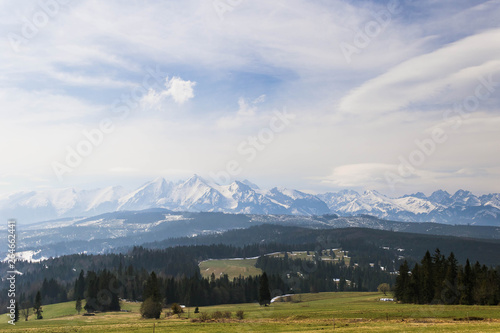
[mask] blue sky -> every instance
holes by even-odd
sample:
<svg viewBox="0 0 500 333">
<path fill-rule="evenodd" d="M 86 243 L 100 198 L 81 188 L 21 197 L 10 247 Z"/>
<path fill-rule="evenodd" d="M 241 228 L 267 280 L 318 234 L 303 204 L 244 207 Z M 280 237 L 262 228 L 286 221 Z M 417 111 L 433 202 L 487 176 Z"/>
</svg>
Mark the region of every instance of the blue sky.
<svg viewBox="0 0 500 333">
<path fill-rule="evenodd" d="M 132 187 L 159 176 L 178 181 L 196 173 L 214 181 L 246 178 L 265 187 L 278 185 L 316 192 L 336 191 L 345 188 L 378 190 L 392 196 L 420 191 L 428 194 L 439 187 L 452 192 L 464 187 L 478 193 L 499 192 L 500 178 L 500 25 L 500 1 L 307 1 L 303 0 L 253 1 L 91 1 L 48 0 L 42 1 L 0 2 L 0 146 L 0 194 L 57 187 L 99 187 L 119 184 Z M 278 114 L 291 116 L 283 122 Z"/>
</svg>

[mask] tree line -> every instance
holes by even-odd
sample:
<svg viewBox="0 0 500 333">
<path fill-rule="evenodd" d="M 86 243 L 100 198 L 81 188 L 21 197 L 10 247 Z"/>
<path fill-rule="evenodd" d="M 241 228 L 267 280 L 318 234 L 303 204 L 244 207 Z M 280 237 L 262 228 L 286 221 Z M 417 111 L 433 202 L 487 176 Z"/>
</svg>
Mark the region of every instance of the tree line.
<svg viewBox="0 0 500 333">
<path fill-rule="evenodd" d="M 421 261 L 411 269 L 406 261 L 400 266 L 394 289 L 394 297 L 404 303 L 432 304 L 497 305 L 500 301 L 500 270 L 488 267 L 477 262 L 472 266 L 467 258 L 465 265 L 459 265 L 453 252 L 446 258 L 437 248 L 432 256 L 428 250 Z"/>
<path fill-rule="evenodd" d="M 113 281 L 119 281 L 118 298 L 143 301 L 143 287 L 151 272 L 155 271 L 161 284 L 162 296 L 173 302 L 189 302 L 193 304 L 204 305 L 253 301 L 257 300 L 256 287 L 256 277 L 241 278 L 234 281 L 222 276 L 211 279 L 201 278 L 198 262 L 211 258 L 252 257 L 272 252 L 283 251 L 293 251 L 316 248 L 318 244 L 308 243 L 294 244 L 264 243 L 247 245 L 241 247 L 221 244 L 181 246 L 163 249 L 149 249 L 141 247 L 133 247 L 129 252 L 121 254 L 103 254 L 97 255 L 77 254 L 53 258 L 38 263 L 18 262 L 17 265 L 23 273 L 17 281 L 20 292 L 18 304 L 33 304 L 36 294 L 40 291 L 43 304 L 52 304 L 70 300 L 85 299 L 82 288 L 94 295 L 101 287 Z M 353 290 L 347 283 L 347 279 L 353 281 L 359 290 L 375 290 L 379 282 L 390 282 L 388 274 L 376 269 L 362 269 L 351 267 L 346 268 L 341 264 L 332 266 L 321 262 L 315 263 L 315 273 L 301 268 L 301 276 L 297 275 L 298 269 L 290 273 L 290 268 L 296 266 L 305 267 L 311 263 L 290 261 L 282 264 L 265 256 L 258 260 L 261 269 L 268 272 L 272 290 L 305 292 L 345 290 Z M 339 287 L 331 281 L 335 276 L 341 279 Z M 85 283 L 81 282 L 78 288 L 74 289 L 75 281 L 83 279 Z M 354 249 L 350 252 L 354 256 L 363 257 Z M 187 296 L 177 290 L 191 290 Z M 0 298 L 0 306 L 4 307 L 5 300 Z M 105 271 L 108 276 L 98 276 Z M 94 279 L 92 287 L 88 284 Z"/>
<path fill-rule="evenodd" d="M 383 270 L 377 265 L 370 266 L 369 263 L 354 266 L 352 258 L 347 266 L 343 260 L 336 262 L 323 260 L 319 258 L 318 251 L 316 251 L 312 259 L 293 259 L 289 258 L 287 253 L 282 257 L 262 256 L 257 259 L 256 267 L 271 274 L 275 274 L 281 276 L 285 282 L 288 288 L 298 293 L 321 292 L 350 291 L 376 291 L 380 283 L 394 283 L 394 277 L 388 272 Z"/>
<path fill-rule="evenodd" d="M 101 311 L 120 311 L 119 299 L 125 299 L 131 301 L 145 301 L 152 296 L 154 302 L 160 301 L 163 307 L 169 304 L 178 303 L 190 306 L 202 306 L 222 304 L 258 302 L 259 296 L 260 276 L 238 277 L 230 280 L 226 274 L 216 279 L 214 274 L 209 278 L 204 278 L 199 273 L 192 276 L 174 277 L 161 274 L 157 275 L 154 271 L 150 273 L 143 271 L 136 271 L 131 267 L 122 272 L 112 272 L 105 270 L 98 272 L 89 271 L 85 273 L 82 270 L 74 285 L 75 300 L 85 299 L 87 304 L 85 308 L 88 312 Z M 266 276 L 266 280 L 271 290 L 280 295 L 289 291 L 286 284 L 278 275 Z"/>
</svg>

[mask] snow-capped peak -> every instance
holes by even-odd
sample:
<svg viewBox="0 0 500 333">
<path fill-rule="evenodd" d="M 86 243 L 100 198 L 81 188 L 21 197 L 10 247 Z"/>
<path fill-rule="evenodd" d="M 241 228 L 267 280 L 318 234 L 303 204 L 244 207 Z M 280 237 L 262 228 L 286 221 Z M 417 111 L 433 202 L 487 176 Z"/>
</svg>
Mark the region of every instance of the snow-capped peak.
<svg viewBox="0 0 500 333">
<path fill-rule="evenodd" d="M 316 195 L 309 194 L 298 190 L 281 187 L 275 187 L 269 190 L 262 190 L 256 185 L 247 180 L 234 182 L 227 185 L 220 185 L 209 181 L 198 175 L 194 175 L 190 178 L 174 184 L 161 177 L 155 179 L 130 192 L 126 191 L 120 186 L 91 190 L 80 190 L 69 188 L 27 192 L 20 192 L 0 198 L 0 218 L 7 219 L 15 216 L 21 223 L 46 221 L 53 219 L 92 216 L 99 214 L 127 210 L 138 210 L 156 208 L 163 208 L 175 211 L 205 211 L 256 214 L 286 214 L 319 215 L 333 213 L 340 215 L 351 215 L 368 214 L 387 219 L 407 221 L 434 222 L 449 222 L 454 223 L 458 220 L 473 223 L 486 219 L 500 222 L 500 194 L 494 193 L 478 197 L 468 191 L 460 190 L 452 195 L 442 190 L 435 191 L 428 198 L 421 192 L 396 198 L 392 198 L 373 190 L 367 190 L 361 193 L 348 189 Z"/>
</svg>

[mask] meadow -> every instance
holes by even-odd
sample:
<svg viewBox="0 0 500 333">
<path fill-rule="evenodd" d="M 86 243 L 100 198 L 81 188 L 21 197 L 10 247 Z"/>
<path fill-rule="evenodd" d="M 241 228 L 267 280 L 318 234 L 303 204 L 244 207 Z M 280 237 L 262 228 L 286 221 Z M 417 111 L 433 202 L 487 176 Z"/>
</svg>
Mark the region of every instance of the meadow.
<svg viewBox="0 0 500 333">
<path fill-rule="evenodd" d="M 0 324 L 0 332 L 87 332 L 258 332 L 314 332 L 335 330 L 341 332 L 457 332 L 500 332 L 500 311 L 498 306 L 474 306 L 414 305 L 380 301 L 383 293 L 351 292 L 304 294 L 292 296 L 292 302 L 276 302 L 267 307 L 263 307 L 256 304 L 243 304 L 200 307 L 200 313 L 212 314 L 217 311 L 231 311 L 232 319 L 223 319 L 206 322 L 192 322 L 202 314 L 194 314 L 194 307 L 186 309 L 179 319 L 176 315 L 165 317 L 165 310 L 160 319 L 141 319 L 139 311 L 140 303 L 122 302 L 122 308 L 131 312 L 100 313 L 90 317 L 78 315 L 74 309 L 75 302 L 69 302 L 44 306 L 44 319 L 35 321 L 32 315 L 27 322 L 23 319 L 14 326 L 7 324 L 7 316 Z M 239 310 L 244 311 L 244 320 L 236 319 L 235 314 Z"/>
<path fill-rule="evenodd" d="M 202 261 L 199 265 L 200 271 L 203 277 L 211 278 L 210 277 L 213 272 L 216 278 L 220 278 L 223 274 L 227 274 L 230 280 L 241 275 L 244 277 L 253 276 L 262 274 L 262 270 L 256 267 L 255 266 L 257 259 L 254 258 L 250 259 L 219 259 Z M 338 262 L 338 261 L 343 259 L 348 266 L 351 257 L 346 256 L 343 250 L 335 249 L 335 259 L 328 255 L 326 251 L 320 256 L 321 260 Z M 288 257 L 292 259 L 314 260 L 314 251 L 310 251 L 310 254 L 307 254 L 307 251 L 294 251 L 292 252 L 288 252 Z M 268 254 L 268 256 L 277 257 L 285 257 L 283 252 L 278 253 Z"/>
<path fill-rule="evenodd" d="M 220 278 L 223 274 L 227 274 L 231 281 L 234 277 L 243 276 L 253 276 L 262 274 L 262 270 L 255 267 L 257 259 L 243 259 L 239 260 L 235 259 L 224 259 L 222 260 L 212 260 L 202 261 L 199 265 L 202 276 L 205 277 L 210 278 L 211 274 L 214 273 L 216 278 Z"/>
</svg>

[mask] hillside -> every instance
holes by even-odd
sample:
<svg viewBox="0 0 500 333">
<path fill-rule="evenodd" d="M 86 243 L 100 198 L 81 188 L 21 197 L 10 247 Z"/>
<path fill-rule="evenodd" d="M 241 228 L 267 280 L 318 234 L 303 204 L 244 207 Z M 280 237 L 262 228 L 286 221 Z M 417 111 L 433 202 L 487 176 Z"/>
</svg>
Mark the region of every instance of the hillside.
<svg viewBox="0 0 500 333">
<path fill-rule="evenodd" d="M 145 248 L 163 248 L 169 246 L 213 244 L 222 244 L 240 246 L 251 244 L 268 244 L 273 243 L 292 244 L 309 244 L 318 245 L 324 248 L 335 248 L 339 247 L 360 252 L 368 256 L 386 252 L 396 253 L 410 260 L 418 260 L 424 252 L 439 248 L 444 253 L 454 252 L 458 260 L 463 264 L 468 257 L 472 262 L 479 261 L 487 265 L 500 265 L 500 240 L 491 240 L 449 236 L 432 235 L 361 228 L 317 229 L 271 225 L 261 225 L 246 229 L 238 230 L 231 230 L 220 234 L 174 239 L 144 244 Z"/>
<path fill-rule="evenodd" d="M 356 227 L 425 234 L 445 235 L 471 238 L 500 239 L 500 227 L 456 225 L 449 225 L 433 223 L 399 222 L 384 220 L 369 216 L 346 217 L 330 214 L 318 216 L 263 215 L 178 212 L 162 209 L 149 209 L 140 211 L 128 211 L 108 213 L 86 218 L 78 218 L 50 221 L 26 226 L 18 225 L 18 251 L 33 251 L 25 256 L 37 253 L 32 259 L 38 259 L 75 253 L 105 253 L 126 246 L 140 245 L 144 243 L 182 237 L 198 237 L 209 234 L 218 233 L 234 229 L 244 229 L 254 226 L 266 224 L 305 227 L 315 229 Z M 5 258 L 5 249 L 0 252 Z"/>
</svg>

